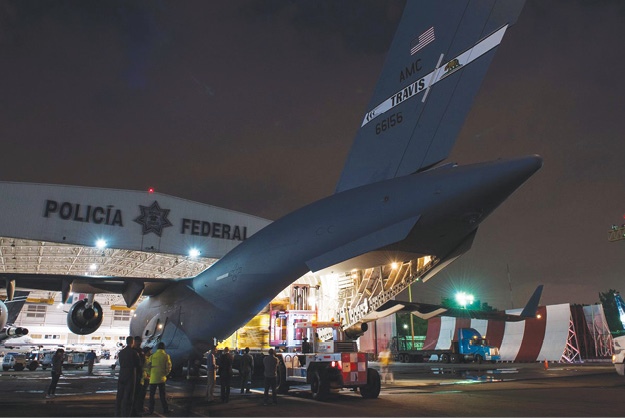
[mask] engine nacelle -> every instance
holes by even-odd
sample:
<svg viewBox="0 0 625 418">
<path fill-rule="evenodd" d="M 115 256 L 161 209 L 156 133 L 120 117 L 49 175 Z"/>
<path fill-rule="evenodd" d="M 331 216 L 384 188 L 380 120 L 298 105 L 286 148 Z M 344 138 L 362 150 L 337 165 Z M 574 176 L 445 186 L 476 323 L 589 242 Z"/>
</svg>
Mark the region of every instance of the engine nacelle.
<svg viewBox="0 0 625 418">
<path fill-rule="evenodd" d="M 100 304 L 95 301 L 88 308 L 88 299 L 84 299 L 73 304 L 68 313 L 67 318 L 67 323 L 69 330 L 76 334 L 83 335 L 95 332 L 101 324 L 103 320 L 103 311 Z"/>
<path fill-rule="evenodd" d="M 8 338 L 16 338 L 28 335 L 28 329 L 20 327 L 9 327 L 4 330 L 3 330 L 1 335 L 3 335 Z"/>
<path fill-rule="evenodd" d="M 4 328 L 8 320 L 8 309 L 5 304 L 1 301 L 0 302 L 0 329 Z"/>
<path fill-rule="evenodd" d="M 349 338 L 353 340 L 357 339 L 358 338 L 365 333 L 368 329 L 368 324 L 366 323 L 361 322 L 356 324 L 355 324 L 344 330 L 345 335 Z"/>
</svg>

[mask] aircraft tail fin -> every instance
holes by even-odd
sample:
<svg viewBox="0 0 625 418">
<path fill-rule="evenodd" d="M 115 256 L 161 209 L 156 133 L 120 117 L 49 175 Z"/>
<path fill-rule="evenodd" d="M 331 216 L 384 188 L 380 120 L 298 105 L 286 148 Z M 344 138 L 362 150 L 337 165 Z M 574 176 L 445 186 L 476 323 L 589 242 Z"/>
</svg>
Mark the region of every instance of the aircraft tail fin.
<svg viewBox="0 0 625 418">
<path fill-rule="evenodd" d="M 533 294 L 528 301 L 525 307 L 519 316 L 523 317 L 530 318 L 535 318 L 543 289 L 543 285 L 539 285 L 536 289 Z"/>
<path fill-rule="evenodd" d="M 507 28 L 515 22 L 524 4 L 524 0 L 446 0 L 443 8 L 438 1 L 408 1 L 389 51 L 381 74 L 337 186 L 336 192 L 413 173 L 428 168 L 447 158 L 466 117 L 483 78 Z"/>
<path fill-rule="evenodd" d="M 619 292 L 615 292 L 617 293 L 614 293 L 615 302 L 618 310 L 619 316 L 619 317 L 625 329 L 625 303 L 622 298 Z"/>
</svg>

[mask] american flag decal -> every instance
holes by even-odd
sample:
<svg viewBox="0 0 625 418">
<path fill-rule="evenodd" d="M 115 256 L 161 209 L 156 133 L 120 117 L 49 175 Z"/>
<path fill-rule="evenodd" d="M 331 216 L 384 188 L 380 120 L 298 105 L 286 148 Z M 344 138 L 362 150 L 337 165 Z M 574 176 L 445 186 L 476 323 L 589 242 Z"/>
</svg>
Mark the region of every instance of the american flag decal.
<svg viewBox="0 0 625 418">
<path fill-rule="evenodd" d="M 431 27 L 418 37 L 412 40 L 410 53 L 413 55 L 426 46 L 430 43 L 434 41 L 435 39 L 434 27 Z"/>
</svg>

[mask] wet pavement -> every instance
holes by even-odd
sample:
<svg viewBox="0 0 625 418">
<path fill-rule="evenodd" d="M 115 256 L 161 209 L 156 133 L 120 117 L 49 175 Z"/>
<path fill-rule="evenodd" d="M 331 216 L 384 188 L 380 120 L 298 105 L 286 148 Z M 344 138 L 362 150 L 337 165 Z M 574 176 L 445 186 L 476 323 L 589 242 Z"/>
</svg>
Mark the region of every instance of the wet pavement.
<svg viewBox="0 0 625 418">
<path fill-rule="evenodd" d="M 254 379 L 252 394 L 239 394 L 238 378 L 233 379 L 231 402 L 227 404 L 209 403 L 205 400 L 205 379 L 175 379 L 167 382 L 168 401 L 173 409 L 167 416 L 445 416 L 623 416 L 622 394 L 625 389 L 625 379 L 617 375 L 609 362 L 573 365 L 550 364 L 546 370 L 543 364 L 452 365 L 430 364 L 396 364 L 392 365 L 393 381 L 384 383 L 380 397 L 374 400 L 363 399 L 359 394 L 348 391 L 333 394 L 327 402 L 313 401 L 308 385 L 294 386 L 288 395 L 280 395 L 278 407 L 262 407 L 262 380 Z M 86 370 L 66 371 L 59 383 L 56 398 L 46 400 L 44 395 L 50 380 L 50 371 L 0 372 L 0 416 L 113 416 L 116 390 L 116 378 L 107 365 L 96 365 L 93 376 L 87 376 Z M 155 416 L 162 416 L 158 399 Z M 372 367 L 378 367 L 377 363 L 370 363 Z"/>
</svg>

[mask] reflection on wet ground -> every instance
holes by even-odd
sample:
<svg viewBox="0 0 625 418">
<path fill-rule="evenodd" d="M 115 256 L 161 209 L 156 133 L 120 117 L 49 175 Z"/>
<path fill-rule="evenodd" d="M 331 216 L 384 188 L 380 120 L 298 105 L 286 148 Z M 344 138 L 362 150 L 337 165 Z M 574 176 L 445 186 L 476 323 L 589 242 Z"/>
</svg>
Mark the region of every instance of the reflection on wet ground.
<svg viewBox="0 0 625 418">
<path fill-rule="evenodd" d="M 429 369 L 433 375 L 448 375 L 451 377 L 456 377 L 464 379 L 462 380 L 457 380 L 453 379 L 447 382 L 440 382 L 439 385 L 462 384 L 467 384 L 485 382 L 494 382 L 513 381 L 513 378 L 504 378 L 497 375 L 504 374 L 518 374 L 519 370 L 515 368 L 477 370 L 471 370 L 451 368 L 435 367 L 430 367 Z"/>
</svg>

